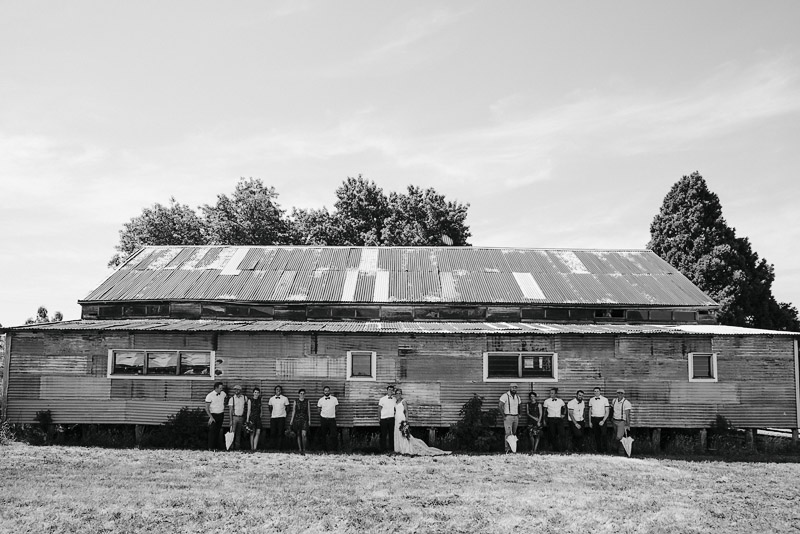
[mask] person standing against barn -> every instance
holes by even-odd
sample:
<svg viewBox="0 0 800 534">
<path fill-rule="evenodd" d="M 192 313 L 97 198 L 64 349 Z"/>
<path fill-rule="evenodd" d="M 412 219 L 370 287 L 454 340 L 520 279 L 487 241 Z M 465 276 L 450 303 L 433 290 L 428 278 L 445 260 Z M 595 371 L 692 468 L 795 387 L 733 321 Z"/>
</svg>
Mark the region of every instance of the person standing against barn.
<svg viewBox="0 0 800 534">
<path fill-rule="evenodd" d="M 545 424 L 547 431 L 548 440 L 552 450 L 559 453 L 562 449 L 564 427 L 563 423 L 565 414 L 566 406 L 563 400 L 557 397 L 558 389 L 554 387 L 550 389 L 550 397 L 543 402 L 543 406 L 546 413 Z"/>
<path fill-rule="evenodd" d="M 306 389 L 302 388 L 298 392 L 298 399 L 294 401 L 293 406 L 292 414 L 289 425 L 293 432 L 295 432 L 298 446 L 301 455 L 304 455 L 307 448 L 307 438 L 311 416 L 309 400 L 305 398 Z"/>
<path fill-rule="evenodd" d="M 613 400 L 612 405 L 614 429 L 615 429 L 615 439 L 617 446 L 617 450 L 625 454 L 622 445 L 621 440 L 630 429 L 630 421 L 632 405 L 625 397 L 625 393 L 624 389 L 617 389 L 617 398 Z"/>
<path fill-rule="evenodd" d="M 380 450 L 383 452 L 390 452 L 394 451 L 394 434 L 395 404 L 394 393 L 395 389 L 393 385 L 388 385 L 386 395 L 380 398 L 378 403 L 379 409 L 380 439 Z"/>
<path fill-rule="evenodd" d="M 596 452 L 601 453 L 607 452 L 606 451 L 606 422 L 610 415 L 610 405 L 607 398 L 601 395 L 601 388 L 596 386 L 593 390 L 594 395 L 589 401 L 590 416 L 589 425 L 594 438 Z"/>
<path fill-rule="evenodd" d="M 572 441 L 572 450 L 578 452 L 583 451 L 585 426 L 585 410 L 586 406 L 583 397 L 584 393 L 582 390 L 578 390 L 575 397 L 567 404 L 569 427 L 571 431 Z"/>
<path fill-rule="evenodd" d="M 529 391 L 529 401 L 527 404 L 527 408 L 528 424 L 527 431 L 530 441 L 531 453 L 537 453 L 541 436 L 542 422 L 543 415 L 541 406 L 538 402 L 537 394 L 533 391 Z"/>
<path fill-rule="evenodd" d="M 209 417 L 208 424 L 209 428 L 208 439 L 208 450 L 217 450 L 219 447 L 220 435 L 221 435 L 225 409 L 225 402 L 227 395 L 223 390 L 223 382 L 215 382 L 213 391 L 208 394 L 205 399 L 205 411 Z"/>
<path fill-rule="evenodd" d="M 290 404 L 288 398 L 282 395 L 282 386 L 275 386 L 274 390 L 275 394 L 268 402 L 271 411 L 270 426 L 270 435 L 273 446 L 279 450 L 283 450 L 283 440 L 286 427 L 287 408 Z"/>
<path fill-rule="evenodd" d="M 257 387 L 253 389 L 253 393 L 249 403 L 250 408 L 247 420 L 250 428 L 250 439 L 251 451 L 257 450 L 260 438 L 260 434 L 263 426 L 262 417 L 262 400 L 260 388 Z"/>
<path fill-rule="evenodd" d="M 334 441 L 334 451 L 337 447 L 338 437 L 338 432 L 336 422 L 336 406 L 338 406 L 338 400 L 335 396 L 331 395 L 331 391 L 329 386 L 324 386 L 323 391 L 323 396 L 318 401 L 317 405 L 320 410 L 320 429 L 323 447 L 324 452 L 329 452 L 329 441 L 332 437 Z"/>
<path fill-rule="evenodd" d="M 241 450 L 241 438 L 244 427 L 244 422 L 248 416 L 249 404 L 247 397 L 242 394 L 242 387 L 239 385 L 234 385 L 234 394 L 229 401 L 231 425 L 230 431 L 234 434 L 234 438 L 233 449 L 237 450 Z"/>
<path fill-rule="evenodd" d="M 501 395 L 499 402 L 499 408 L 503 416 L 505 434 L 504 445 L 504 449 L 506 453 L 512 452 L 512 448 L 509 442 L 509 437 L 512 436 L 516 437 L 519 421 L 519 413 L 520 399 L 516 392 L 518 387 L 516 383 L 511 383 L 508 391 Z"/>
</svg>

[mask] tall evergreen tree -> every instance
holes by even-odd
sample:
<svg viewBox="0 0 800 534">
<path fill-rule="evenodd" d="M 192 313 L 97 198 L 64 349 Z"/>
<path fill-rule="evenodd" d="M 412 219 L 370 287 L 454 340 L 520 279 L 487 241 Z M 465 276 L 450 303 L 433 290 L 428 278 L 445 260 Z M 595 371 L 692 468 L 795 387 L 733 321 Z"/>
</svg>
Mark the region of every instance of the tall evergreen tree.
<svg viewBox="0 0 800 534">
<path fill-rule="evenodd" d="M 739 238 L 722 216 L 722 209 L 718 196 L 709 190 L 705 180 L 697 171 L 677 181 L 665 197 L 661 208 L 651 224 L 651 238 L 648 247 L 679 270 L 720 304 L 719 322 L 723 324 L 777 329 L 800 330 L 797 310 L 789 304 L 777 302 L 772 293 L 774 274 L 773 266 L 755 252 L 747 238 Z"/>
</svg>

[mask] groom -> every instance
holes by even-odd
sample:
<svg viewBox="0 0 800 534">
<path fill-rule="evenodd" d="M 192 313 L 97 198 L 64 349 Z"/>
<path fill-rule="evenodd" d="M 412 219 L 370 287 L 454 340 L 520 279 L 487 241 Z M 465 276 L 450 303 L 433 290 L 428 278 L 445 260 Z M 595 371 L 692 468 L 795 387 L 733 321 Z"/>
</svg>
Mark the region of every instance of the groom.
<svg viewBox="0 0 800 534">
<path fill-rule="evenodd" d="M 392 384 L 387 387 L 387 394 L 380 399 L 378 403 L 379 408 L 380 428 L 380 448 L 382 452 L 394 452 L 394 444 L 395 402 L 394 393 L 395 388 Z"/>
</svg>

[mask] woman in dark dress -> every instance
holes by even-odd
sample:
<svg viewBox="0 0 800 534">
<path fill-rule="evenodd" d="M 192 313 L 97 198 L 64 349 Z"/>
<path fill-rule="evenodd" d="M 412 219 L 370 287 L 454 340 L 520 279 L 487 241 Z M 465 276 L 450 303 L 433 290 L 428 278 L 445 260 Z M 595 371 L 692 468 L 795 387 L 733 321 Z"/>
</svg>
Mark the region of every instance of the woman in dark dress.
<svg viewBox="0 0 800 534">
<path fill-rule="evenodd" d="M 248 419 L 248 426 L 250 429 L 250 440 L 251 450 L 255 451 L 258 446 L 262 425 L 262 420 L 261 416 L 262 412 L 262 401 L 260 389 L 256 387 L 253 391 L 252 399 L 250 401 L 250 411 Z"/>
<path fill-rule="evenodd" d="M 309 400 L 305 398 L 305 389 L 298 390 L 298 399 L 294 401 L 293 405 L 292 416 L 289 425 L 290 429 L 296 434 L 298 446 L 301 455 L 304 455 L 307 447 L 307 436 L 309 428 L 310 416 L 310 407 Z"/>
<path fill-rule="evenodd" d="M 537 452 L 541 436 L 542 426 L 542 418 L 543 414 L 541 405 L 538 403 L 537 394 L 532 391 L 529 394 L 529 401 L 527 405 L 528 424 L 527 431 L 531 445 L 531 453 Z"/>
</svg>

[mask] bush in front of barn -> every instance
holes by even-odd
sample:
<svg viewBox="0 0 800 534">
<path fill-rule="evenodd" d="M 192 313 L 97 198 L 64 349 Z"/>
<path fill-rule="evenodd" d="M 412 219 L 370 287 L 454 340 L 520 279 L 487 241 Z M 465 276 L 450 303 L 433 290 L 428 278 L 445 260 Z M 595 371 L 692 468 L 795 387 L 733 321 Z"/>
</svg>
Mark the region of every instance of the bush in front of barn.
<svg viewBox="0 0 800 534">
<path fill-rule="evenodd" d="M 182 407 L 176 414 L 169 416 L 168 420 L 159 427 L 149 428 L 144 433 L 141 440 L 141 447 L 183 449 L 203 449 L 207 447 L 208 431 L 208 416 L 204 410 L 197 408 Z"/>
<path fill-rule="evenodd" d="M 459 421 L 451 425 L 445 440 L 446 448 L 450 448 L 451 443 L 458 450 L 481 452 L 495 451 L 502 450 L 502 437 L 495 429 L 500 414 L 499 410 L 495 408 L 483 411 L 483 398 L 476 394 L 463 405 L 459 413 L 460 417 Z"/>
</svg>

